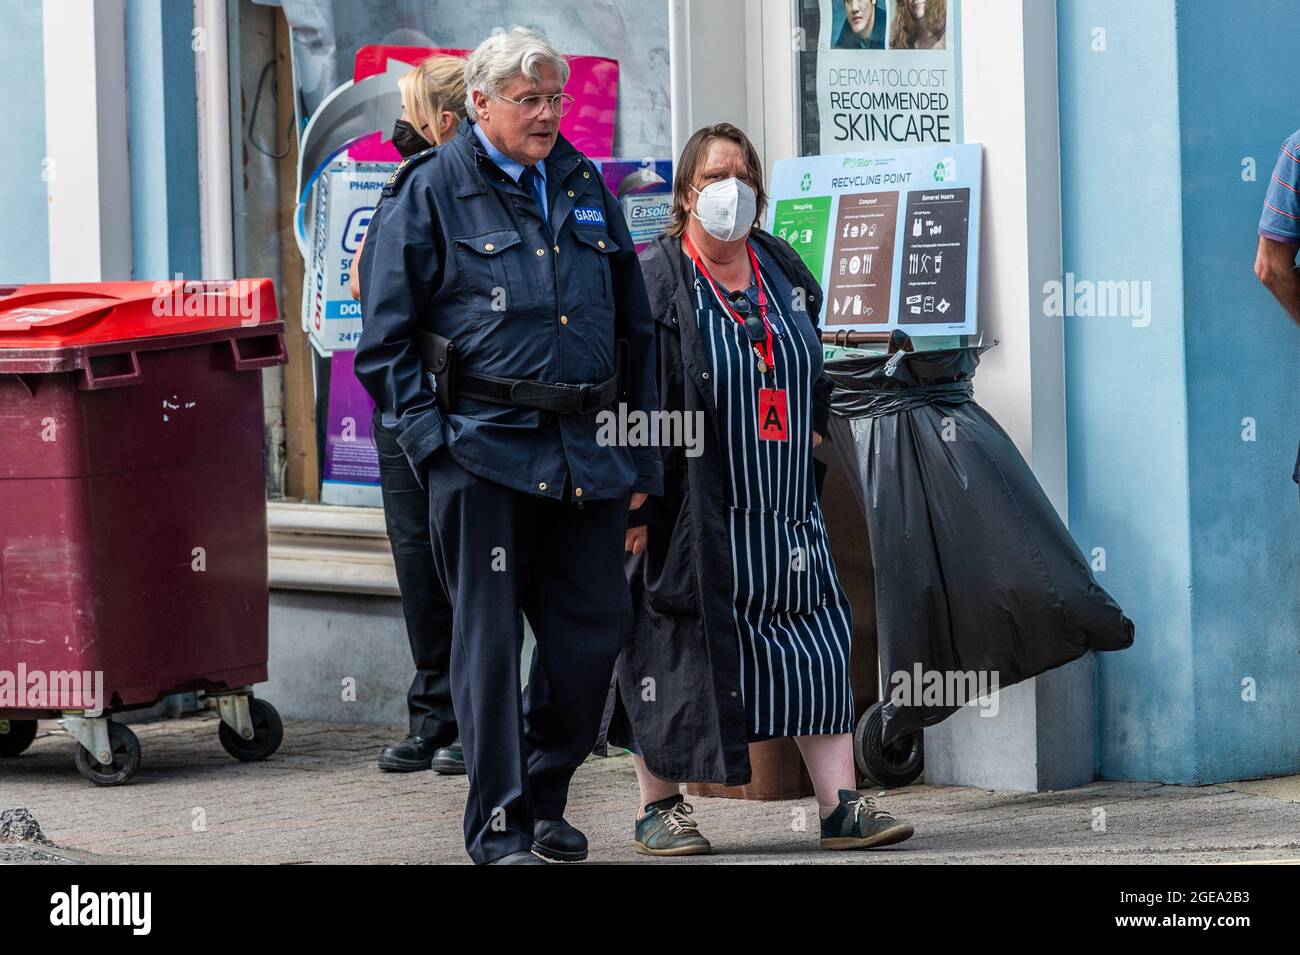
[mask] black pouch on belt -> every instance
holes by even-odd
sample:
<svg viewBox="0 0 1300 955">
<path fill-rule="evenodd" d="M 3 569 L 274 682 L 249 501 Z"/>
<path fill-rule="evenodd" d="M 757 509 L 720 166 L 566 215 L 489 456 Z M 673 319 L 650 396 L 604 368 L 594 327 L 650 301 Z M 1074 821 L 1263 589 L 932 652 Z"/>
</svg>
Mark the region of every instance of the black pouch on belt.
<svg viewBox="0 0 1300 955">
<path fill-rule="evenodd" d="M 433 375 L 436 387 L 435 391 L 436 403 L 442 411 L 449 413 L 455 408 L 455 386 L 456 360 L 455 343 L 449 339 L 426 330 L 417 330 L 415 343 L 426 371 Z"/>
</svg>

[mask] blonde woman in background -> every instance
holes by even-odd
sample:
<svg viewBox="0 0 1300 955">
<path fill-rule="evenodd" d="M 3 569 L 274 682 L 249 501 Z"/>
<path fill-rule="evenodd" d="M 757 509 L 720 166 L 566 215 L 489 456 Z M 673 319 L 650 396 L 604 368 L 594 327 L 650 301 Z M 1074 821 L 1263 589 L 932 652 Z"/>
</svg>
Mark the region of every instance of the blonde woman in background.
<svg viewBox="0 0 1300 955">
<path fill-rule="evenodd" d="M 419 486 L 393 433 L 384 426 L 377 411 L 373 419 L 374 441 L 378 456 L 386 527 L 393 553 L 406 628 L 416 671 L 408 696 L 409 735 L 401 742 L 383 748 L 377 760 L 380 768 L 394 773 L 433 769 L 440 774 L 459 775 L 465 771 L 450 689 L 452 610 L 433 565 L 427 496 Z M 466 91 L 463 58 L 435 54 L 398 79 L 403 110 L 393 129 L 392 142 L 404 159 L 451 140 L 464 116 Z M 354 298 L 359 298 L 358 269 L 360 246 L 351 266 L 350 288 Z"/>
<path fill-rule="evenodd" d="M 391 141 L 404 159 L 446 142 L 454 136 L 465 113 L 466 88 L 464 74 L 465 61 L 459 57 L 436 53 L 398 79 L 403 111 L 394 126 Z M 357 267 L 364 242 L 364 238 L 352 260 L 349 283 L 350 292 L 355 301 L 360 297 Z"/>
</svg>

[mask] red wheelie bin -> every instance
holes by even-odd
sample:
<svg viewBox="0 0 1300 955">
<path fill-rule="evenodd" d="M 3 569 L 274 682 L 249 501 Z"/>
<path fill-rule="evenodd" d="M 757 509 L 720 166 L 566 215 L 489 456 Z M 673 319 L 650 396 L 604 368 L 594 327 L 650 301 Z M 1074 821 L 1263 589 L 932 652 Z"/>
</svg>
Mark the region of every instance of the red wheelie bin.
<svg viewBox="0 0 1300 955">
<path fill-rule="evenodd" d="M 270 279 L 223 282 L 147 282 L 21 286 L 0 299 L 0 757 L 18 756 L 33 741 L 37 719 L 60 719 L 77 741 L 75 763 L 84 776 L 100 786 L 126 783 L 141 763 L 139 740 L 113 714 L 154 705 L 168 694 L 195 691 L 220 715 L 219 740 L 230 754 L 243 761 L 265 759 L 282 739 L 282 721 L 271 704 L 253 697 L 251 687 L 267 679 L 268 633 L 267 544 L 262 376 L 257 371 L 287 361 Z"/>
</svg>

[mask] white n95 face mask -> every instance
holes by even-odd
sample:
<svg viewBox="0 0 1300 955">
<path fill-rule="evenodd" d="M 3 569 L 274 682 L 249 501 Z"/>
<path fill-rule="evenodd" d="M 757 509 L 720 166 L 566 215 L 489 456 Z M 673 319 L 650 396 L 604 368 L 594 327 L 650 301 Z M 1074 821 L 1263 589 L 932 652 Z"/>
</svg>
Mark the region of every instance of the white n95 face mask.
<svg viewBox="0 0 1300 955">
<path fill-rule="evenodd" d="M 708 185 L 702 190 L 691 188 L 699 194 L 692 213 L 701 223 L 706 232 L 720 241 L 734 241 L 745 237 L 752 227 L 756 213 L 756 193 L 750 186 L 737 178 L 733 177 Z"/>
</svg>

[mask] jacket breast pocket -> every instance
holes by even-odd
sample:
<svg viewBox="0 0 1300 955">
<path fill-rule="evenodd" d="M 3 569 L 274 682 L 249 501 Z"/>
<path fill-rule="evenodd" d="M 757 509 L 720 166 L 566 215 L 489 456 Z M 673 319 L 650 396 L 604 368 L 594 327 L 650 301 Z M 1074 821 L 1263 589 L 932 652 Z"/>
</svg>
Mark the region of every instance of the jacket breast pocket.
<svg viewBox="0 0 1300 955">
<path fill-rule="evenodd" d="M 574 228 L 574 236 L 580 247 L 579 275 L 584 284 L 584 291 L 588 297 L 600 296 L 603 301 L 613 308 L 612 270 L 609 257 L 622 248 L 604 231 L 587 228 Z"/>
<path fill-rule="evenodd" d="M 496 230 L 488 232 L 454 237 L 451 243 L 455 251 L 457 269 L 461 276 L 461 294 L 474 315 L 498 315 L 508 312 L 518 312 L 535 306 L 539 299 L 537 281 L 519 261 L 523 252 L 520 234 L 513 230 Z"/>
</svg>

